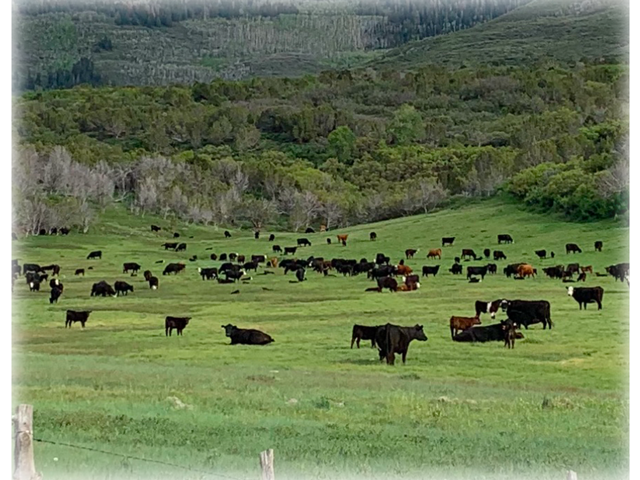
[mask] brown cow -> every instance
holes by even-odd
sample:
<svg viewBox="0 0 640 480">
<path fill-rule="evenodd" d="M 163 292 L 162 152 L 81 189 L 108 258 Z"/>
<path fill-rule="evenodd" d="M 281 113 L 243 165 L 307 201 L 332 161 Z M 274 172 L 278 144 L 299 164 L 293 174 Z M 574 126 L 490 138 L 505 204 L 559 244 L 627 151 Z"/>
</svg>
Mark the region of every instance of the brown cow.
<svg viewBox="0 0 640 480">
<path fill-rule="evenodd" d="M 464 317 L 452 316 L 450 319 L 450 326 L 452 339 L 457 334 L 459 330 L 463 331 L 475 325 L 480 325 L 481 323 L 478 314 L 474 317 Z"/>
<path fill-rule="evenodd" d="M 585 267 L 580 267 L 580 270 L 584 273 L 588 272 L 592 274 L 593 274 L 593 271 L 592 266 L 587 266 Z"/>
<path fill-rule="evenodd" d="M 406 259 L 413 258 L 413 256 L 420 250 L 418 249 L 406 249 L 405 252 Z"/>
<path fill-rule="evenodd" d="M 413 270 L 409 267 L 405 265 L 399 265 L 396 267 L 396 271 L 398 275 L 407 275 L 411 274 Z"/>
<path fill-rule="evenodd" d="M 272 268 L 277 268 L 278 264 L 278 259 L 277 257 L 273 257 L 269 259 L 269 262 Z"/>
<path fill-rule="evenodd" d="M 438 249 L 430 249 L 428 254 L 427 256 L 428 260 L 430 258 L 435 258 L 437 255 L 438 259 L 441 259 L 442 251 L 439 247 Z"/>
<path fill-rule="evenodd" d="M 337 237 L 338 241 L 344 245 L 342 246 L 346 246 L 346 242 L 348 237 L 348 234 L 338 234 Z"/>
<path fill-rule="evenodd" d="M 524 265 L 520 265 L 517 269 L 517 272 L 518 276 L 522 278 L 529 277 L 534 277 L 535 275 L 534 269 L 531 265 L 527 264 L 522 264 Z"/>
</svg>

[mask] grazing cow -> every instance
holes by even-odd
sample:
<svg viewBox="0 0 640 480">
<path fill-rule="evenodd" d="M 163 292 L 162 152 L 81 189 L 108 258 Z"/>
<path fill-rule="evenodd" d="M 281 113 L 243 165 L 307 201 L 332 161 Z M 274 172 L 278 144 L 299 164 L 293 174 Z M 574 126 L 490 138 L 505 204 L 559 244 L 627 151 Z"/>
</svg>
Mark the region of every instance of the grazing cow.
<svg viewBox="0 0 640 480">
<path fill-rule="evenodd" d="M 151 231 L 154 232 L 159 232 L 161 229 L 161 227 L 155 225 L 151 225 Z"/>
<path fill-rule="evenodd" d="M 397 290 L 398 286 L 398 282 L 393 278 L 388 276 L 386 277 L 378 278 L 377 280 L 378 288 L 381 290 L 387 288 L 392 292 L 398 291 Z"/>
<path fill-rule="evenodd" d="M 458 263 L 454 263 L 450 269 L 450 272 L 455 275 L 460 274 L 462 274 L 463 270 L 463 266 Z"/>
<path fill-rule="evenodd" d="M 216 278 L 217 278 L 218 270 L 216 267 L 212 267 L 208 268 L 198 268 L 198 273 L 201 275 L 203 282 L 206 278 L 206 280 L 210 280 Z"/>
<path fill-rule="evenodd" d="M 459 342 L 480 342 L 482 343 L 490 341 L 504 341 L 507 337 L 508 330 L 512 328 L 513 322 L 508 320 L 503 320 L 500 323 L 486 326 L 474 326 L 464 331 L 453 337 L 453 340 Z M 514 338 L 524 338 L 518 331 Z"/>
<path fill-rule="evenodd" d="M 114 287 L 117 295 L 126 295 L 130 290 L 133 294 L 134 288 L 134 287 L 125 282 L 121 281 L 117 281 L 114 283 Z"/>
<path fill-rule="evenodd" d="M 63 291 L 62 289 L 57 287 L 58 286 L 54 286 L 51 290 L 50 297 L 49 302 L 50 300 L 50 304 L 57 303 L 58 299 L 62 295 Z"/>
<path fill-rule="evenodd" d="M 300 238 L 298 239 L 297 240 L 297 245 L 300 246 L 310 246 L 312 245 L 310 241 L 308 239 L 304 238 Z"/>
<path fill-rule="evenodd" d="M 336 236 L 338 240 L 344 246 L 346 246 L 347 238 L 348 238 L 348 234 L 340 234 Z"/>
<path fill-rule="evenodd" d="M 543 268 L 543 272 L 550 278 L 554 279 L 556 278 L 561 279 L 563 276 L 564 271 L 564 267 L 560 264 L 559 266 Z"/>
<path fill-rule="evenodd" d="M 595 249 L 595 251 L 601 252 L 602 251 L 603 243 L 602 241 L 596 241 L 594 245 Z"/>
<path fill-rule="evenodd" d="M 230 324 L 220 326 L 225 329 L 225 335 L 231 339 L 231 345 L 241 344 L 250 345 L 266 345 L 275 341 L 271 336 L 258 330 L 252 329 L 242 329 Z"/>
<path fill-rule="evenodd" d="M 225 273 L 226 280 L 231 280 L 234 282 L 236 282 L 241 279 L 242 276 L 246 274 L 246 271 L 243 269 L 235 270 L 237 269 L 233 269 L 231 270 L 225 270 L 224 275 Z"/>
<path fill-rule="evenodd" d="M 507 243 L 509 244 L 513 243 L 513 239 L 512 239 L 511 235 L 507 234 L 499 234 L 498 237 L 498 242 L 499 244 L 503 243 Z"/>
<path fill-rule="evenodd" d="M 165 250 L 171 249 L 175 250 L 177 248 L 178 244 L 176 243 L 171 243 L 167 242 L 161 245 L 162 246 L 166 249 Z"/>
<path fill-rule="evenodd" d="M 566 253 L 566 254 L 573 253 L 582 253 L 582 251 L 578 245 L 577 244 L 569 243 L 565 245 Z"/>
<path fill-rule="evenodd" d="M 74 275 L 80 275 L 85 276 L 85 269 L 81 268 L 83 269 L 76 269 Z"/>
<path fill-rule="evenodd" d="M 231 238 L 231 236 L 230 232 L 225 230 L 224 235 L 225 238 Z"/>
<path fill-rule="evenodd" d="M 258 263 L 256 262 L 250 261 L 252 262 L 247 262 L 243 264 L 243 268 L 247 271 L 252 270 L 257 273 Z"/>
<path fill-rule="evenodd" d="M 492 263 L 488 264 L 487 265 L 487 272 L 492 274 L 496 274 L 497 272 L 497 265 Z"/>
<path fill-rule="evenodd" d="M 309 234 L 310 233 L 315 233 L 315 230 L 311 227 L 307 227 L 305 231 L 305 233 Z"/>
<path fill-rule="evenodd" d="M 272 251 L 275 253 L 282 253 L 282 248 L 278 245 L 273 245 L 272 247 Z"/>
<path fill-rule="evenodd" d="M 295 255 L 297 248 L 298 247 L 285 247 L 284 250 L 284 255 L 286 255 L 290 254 Z"/>
<path fill-rule="evenodd" d="M 418 249 L 406 249 L 405 252 L 406 259 L 414 258 L 412 257 L 420 250 Z"/>
<path fill-rule="evenodd" d="M 447 245 L 453 245 L 455 238 L 456 237 L 442 237 L 442 247 L 443 247 Z"/>
<path fill-rule="evenodd" d="M 534 277 L 535 275 L 534 269 L 531 265 L 527 264 L 523 264 L 518 267 L 517 272 L 518 276 L 522 278 L 529 277 Z"/>
<path fill-rule="evenodd" d="M 593 274 L 593 270 L 591 265 L 583 267 L 580 267 L 580 271 L 584 273 L 588 272 L 592 274 Z"/>
<path fill-rule="evenodd" d="M 439 247 L 438 249 L 430 249 L 427 256 L 427 259 L 438 257 L 438 259 L 441 259 L 442 251 Z"/>
<path fill-rule="evenodd" d="M 124 263 L 123 266 L 123 274 L 128 272 L 131 271 L 134 273 L 136 273 L 140 270 L 141 266 L 139 264 L 135 263 Z"/>
<path fill-rule="evenodd" d="M 550 330 L 553 325 L 550 316 L 550 305 L 548 301 L 503 300 L 500 307 L 505 311 L 509 319 L 519 325 L 524 325 L 527 330 L 528 326 L 537 323 L 542 323 L 545 330 L 548 324 Z"/>
<path fill-rule="evenodd" d="M 382 326 L 367 326 L 355 324 L 353 326 L 351 344 L 352 349 L 355 341 L 357 348 L 359 348 L 360 340 L 371 340 L 371 348 L 375 348 L 375 340 L 376 332 Z"/>
<path fill-rule="evenodd" d="M 90 253 L 87 257 L 87 259 L 101 259 L 102 257 L 102 251 L 92 251 L 94 252 L 90 252 Z"/>
<path fill-rule="evenodd" d="M 197 261 L 197 255 L 194 255 L 188 259 L 189 261 L 193 262 Z"/>
<path fill-rule="evenodd" d="M 157 277 L 153 276 L 151 276 L 148 280 L 149 285 L 150 289 L 155 290 L 157 290 L 159 285 L 159 281 Z"/>
<path fill-rule="evenodd" d="M 295 274 L 298 281 L 301 282 L 305 280 L 306 270 L 303 268 L 298 268 Z"/>
<path fill-rule="evenodd" d="M 149 280 L 152 276 L 152 275 L 151 271 L 147 270 L 142 274 L 145 280 L 145 281 L 149 281 Z"/>
<path fill-rule="evenodd" d="M 594 287 L 577 287 L 569 286 L 567 289 L 568 296 L 573 297 L 579 304 L 581 311 L 583 304 L 586 311 L 587 307 L 587 303 L 598 303 L 598 310 L 602 310 L 602 300 L 604 291 L 602 287 L 598 286 Z"/>
<path fill-rule="evenodd" d="M 479 313 L 474 317 L 465 317 L 451 316 L 450 321 L 450 328 L 452 340 L 457 333 L 458 335 L 458 331 L 463 331 L 476 325 L 482 324 L 479 318 Z"/>
<path fill-rule="evenodd" d="M 579 263 L 570 263 L 572 264 L 568 264 L 565 270 L 565 272 L 567 272 L 571 275 L 573 275 L 575 273 L 579 273 L 580 268 Z"/>
<path fill-rule="evenodd" d="M 411 268 L 405 265 L 398 265 L 396 268 L 397 275 L 408 275 L 412 273 L 413 271 Z"/>
<path fill-rule="evenodd" d="M 167 275 L 172 273 L 176 274 L 184 270 L 185 270 L 185 264 L 181 263 L 168 263 L 163 271 L 163 275 Z"/>
<path fill-rule="evenodd" d="M 502 260 L 506 260 L 507 258 L 504 252 L 498 250 L 494 250 L 493 255 L 494 261 Z"/>
<path fill-rule="evenodd" d="M 536 250 L 535 253 L 540 259 L 545 259 L 547 256 L 547 251 L 544 249 L 540 250 Z"/>
<path fill-rule="evenodd" d="M 440 266 L 441 265 L 438 265 L 434 266 L 423 266 L 422 269 L 422 276 L 428 277 L 429 274 L 436 276 L 439 270 Z"/>
<path fill-rule="evenodd" d="M 257 232 L 254 232 L 254 239 L 258 240 L 260 236 L 260 232 L 259 231 L 255 231 Z"/>
<path fill-rule="evenodd" d="M 491 318 L 495 318 L 496 313 L 499 309 L 503 299 L 499 299 L 491 302 L 477 301 L 475 303 L 475 308 L 476 316 L 480 316 L 483 313 L 489 313 L 491 316 Z"/>
<path fill-rule="evenodd" d="M 370 240 L 373 241 L 377 239 L 377 235 L 376 232 L 370 232 Z"/>
<path fill-rule="evenodd" d="M 182 332 L 189 322 L 192 317 L 177 317 L 167 316 L 165 320 L 165 336 L 171 336 L 173 330 L 176 329 L 177 331 L 177 335 L 183 335 Z"/>
<path fill-rule="evenodd" d="M 115 297 L 117 296 L 116 291 L 104 280 L 99 282 L 92 285 L 91 296 L 101 296 L 105 297 L 108 295 Z"/>
<path fill-rule="evenodd" d="M 377 253 L 376 255 L 375 262 L 377 265 L 381 265 L 386 264 L 387 266 L 390 262 L 390 257 L 386 256 L 385 255 L 381 253 Z"/>
<path fill-rule="evenodd" d="M 379 355 L 380 361 L 386 359 L 387 365 L 394 365 L 396 353 L 401 354 L 403 364 L 406 363 L 406 358 L 410 342 L 414 340 L 423 341 L 427 341 L 428 339 L 423 330 L 423 325 L 416 325 L 412 327 L 404 327 L 388 324 L 377 328 L 375 341 L 379 349 Z"/>
<path fill-rule="evenodd" d="M 465 257 L 473 258 L 475 260 L 479 260 L 480 258 L 476 256 L 475 252 L 471 249 L 463 249 L 462 252 L 461 257 L 466 260 L 467 259 L 469 259 Z"/>
<path fill-rule="evenodd" d="M 182 251 L 186 251 L 187 246 L 186 243 L 179 243 L 175 249 L 176 252 Z"/>
<path fill-rule="evenodd" d="M 483 280 L 486 273 L 487 275 L 488 267 L 486 266 L 479 267 L 475 266 L 468 266 L 467 269 L 467 279 L 469 279 L 474 275 L 480 275 Z"/>
<path fill-rule="evenodd" d="M 92 311 L 79 311 L 67 310 L 66 313 L 65 328 L 71 328 L 72 324 L 76 322 L 80 322 L 82 327 L 85 328 L 85 324 L 87 321 L 89 316 Z"/>
<path fill-rule="evenodd" d="M 60 266 L 55 264 L 50 264 L 52 265 L 49 265 L 41 267 L 41 270 L 46 272 L 47 271 L 51 270 L 52 271 L 52 275 L 59 275 L 61 267 Z"/>
<path fill-rule="evenodd" d="M 519 266 L 524 264 L 522 261 L 521 263 L 517 263 L 508 265 L 503 269 L 503 273 L 509 278 L 513 275 L 517 275 L 517 270 Z"/>
<path fill-rule="evenodd" d="M 275 240 L 275 236 L 274 234 L 270 234 L 268 241 L 271 242 Z"/>
<path fill-rule="evenodd" d="M 33 278 L 29 283 L 30 292 L 39 291 L 40 287 L 40 280 L 36 278 Z"/>
<path fill-rule="evenodd" d="M 612 265 L 605 268 L 606 272 L 617 280 L 624 281 L 625 277 L 627 277 L 629 273 L 629 263 L 619 263 L 621 264 Z"/>
</svg>

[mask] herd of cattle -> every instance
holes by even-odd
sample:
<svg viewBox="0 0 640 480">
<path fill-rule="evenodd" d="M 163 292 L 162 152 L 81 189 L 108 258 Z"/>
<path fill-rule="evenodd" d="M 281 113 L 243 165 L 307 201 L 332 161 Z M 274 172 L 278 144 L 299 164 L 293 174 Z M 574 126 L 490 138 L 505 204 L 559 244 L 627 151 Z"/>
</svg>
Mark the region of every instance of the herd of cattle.
<svg viewBox="0 0 640 480">
<path fill-rule="evenodd" d="M 263 266 L 263 275 L 275 274 L 273 269 L 282 268 L 285 274 L 294 271 L 298 283 L 305 281 L 308 268 L 325 276 L 340 274 L 351 277 L 364 274 L 377 285 L 364 291 L 408 292 L 419 289 L 421 276 L 404 264 L 404 260 L 413 259 L 420 249 L 405 249 L 405 258 L 393 265 L 389 256 L 379 252 L 374 259 L 325 258 L 310 256 L 304 259 L 272 257 L 265 254 L 247 256 L 234 253 L 210 254 L 209 259 L 223 262 L 220 267 L 197 268 L 202 280 L 215 280 L 220 283 L 250 282 L 247 272 L 256 272 Z M 505 347 L 514 348 L 515 339 L 525 338 L 517 329 L 541 322 L 544 329 L 553 327 L 549 302 L 544 300 L 534 301 L 498 299 L 492 302 L 475 301 L 475 317 L 451 316 L 450 321 L 451 339 L 457 342 L 504 341 Z M 422 325 L 407 327 L 388 324 L 375 326 L 353 325 L 351 347 L 360 345 L 360 340 L 370 340 L 372 347 L 378 347 L 380 360 L 393 365 L 396 353 L 401 355 L 404 364 L 410 342 L 414 340 L 427 341 Z M 42 283 L 52 277 L 49 282 L 51 290 L 49 303 L 57 303 L 64 291 L 64 285 L 59 281 L 61 268 L 55 264 L 43 266 L 31 263 L 20 265 L 17 260 L 12 260 L 12 284 L 22 273 L 31 291 L 39 291 Z M 543 268 L 543 273 L 551 279 L 560 279 L 564 282 L 574 282 L 573 275 L 578 274 L 577 281 L 585 281 L 587 273 L 594 274 L 593 267 L 572 263 Z M 265 345 L 275 340 L 259 330 L 242 329 L 229 324 L 222 326 L 233 344 Z M 479 257 L 473 249 L 462 249 L 460 257 L 455 257 L 449 272 L 455 276 L 464 273 L 461 259 L 477 261 L 493 257 L 494 261 L 507 260 L 505 252 L 486 248 Z M 581 287 L 567 286 L 567 293 L 586 309 L 588 303 L 596 303 L 601 310 L 604 290 L 600 287 Z M 90 296 L 121 296 L 134 292 L 134 286 L 120 279 L 112 285 L 103 280 L 92 285 Z M 502 270 L 506 277 L 521 280 L 534 277 L 539 273 L 530 263 L 521 262 L 507 265 Z M 467 278 L 471 284 L 479 282 L 488 274 L 497 274 L 498 268 L 494 262 L 484 265 L 466 266 Z M 174 329 L 180 336 L 192 317 L 167 316 L 165 320 L 165 335 L 170 337 Z M 606 267 L 606 274 L 595 272 L 596 276 L 613 276 L 616 280 L 629 282 L 629 263 L 622 263 Z M 78 321 L 84 329 L 91 311 L 66 310 L 65 328 Z M 313 245 L 307 238 L 298 238 L 296 246 L 283 247 L 274 244 L 271 251 L 285 255 L 295 255 L 298 249 Z M 429 249 L 426 259 L 442 259 L 444 247 L 453 246 L 456 237 L 442 237 L 442 248 Z M 481 326 L 480 315 L 489 313 L 492 319 L 500 309 L 507 315 L 506 319 L 492 325 Z M 186 270 L 185 262 L 167 263 L 163 270 L 162 275 L 176 275 Z M 134 262 L 124 262 L 122 274 L 137 275 L 143 266 Z M 159 279 L 146 269 L 142 275 L 151 290 L 159 289 Z M 437 276 L 441 265 L 424 265 L 421 272 L 422 277 Z M 166 243 L 160 246 L 166 250 L 182 252 L 187 250 L 187 243 Z M 555 258 L 555 253 L 543 249 L 534 251 L 540 259 Z M 569 243 L 564 247 L 567 254 L 583 253 L 577 244 Z M 513 244 L 512 235 L 502 234 L 498 236 L 498 244 Z M 89 252 L 87 260 L 102 260 L 102 250 Z M 337 236 L 338 242 L 346 247 L 348 238 L 346 234 Z M 595 251 L 602 252 L 603 241 L 595 241 Z M 85 275 L 85 268 L 77 268 L 74 275 Z M 371 231 L 369 237 L 372 242 L 377 239 L 377 234 Z M 160 232 L 160 227 L 151 225 L 152 232 Z M 270 234 L 269 241 L 274 243 L 276 235 Z M 231 238 L 230 232 L 224 231 L 225 238 Z M 188 260 L 196 261 L 198 256 L 194 255 Z M 314 233 L 313 229 L 307 229 L 307 233 Z M 178 238 L 179 234 L 174 232 L 173 237 Z"/>
</svg>

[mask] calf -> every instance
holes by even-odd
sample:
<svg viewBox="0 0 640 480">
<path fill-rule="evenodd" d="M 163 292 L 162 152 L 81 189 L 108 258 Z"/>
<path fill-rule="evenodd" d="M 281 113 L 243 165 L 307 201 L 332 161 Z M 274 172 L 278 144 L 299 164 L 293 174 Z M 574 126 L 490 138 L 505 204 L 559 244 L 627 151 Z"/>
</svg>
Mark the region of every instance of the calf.
<svg viewBox="0 0 640 480">
<path fill-rule="evenodd" d="M 582 251 L 578 245 L 577 244 L 569 243 L 565 245 L 566 253 L 566 254 L 573 253 L 582 253 Z"/>
<path fill-rule="evenodd" d="M 593 274 L 593 271 L 592 266 L 586 266 L 584 267 L 580 267 L 581 272 L 585 273 L 589 272 L 589 273 Z"/>
<path fill-rule="evenodd" d="M 297 240 L 297 245 L 300 246 L 310 246 L 312 245 L 310 241 L 308 239 L 304 238 L 300 238 L 298 239 Z"/>
<path fill-rule="evenodd" d="M 68 235 L 70 233 L 70 229 L 65 227 L 63 227 L 59 229 L 59 233 L 62 235 Z"/>
<path fill-rule="evenodd" d="M 360 340 L 371 340 L 371 348 L 375 348 L 375 341 L 376 331 L 382 326 L 367 326 L 355 324 L 354 323 L 352 331 L 351 347 L 352 349 L 355 341 L 357 348 L 359 348 Z"/>
<path fill-rule="evenodd" d="M 512 239 L 511 235 L 507 234 L 499 234 L 498 237 L 498 242 L 499 244 L 503 243 L 507 243 L 509 244 L 513 243 L 513 239 Z"/>
<path fill-rule="evenodd" d="M 580 268 L 579 263 L 570 263 L 572 264 L 568 264 L 565 270 L 565 272 L 571 274 L 569 275 L 573 275 L 575 273 L 579 273 Z"/>
<path fill-rule="evenodd" d="M 231 236 L 230 232 L 225 230 L 224 233 L 224 237 L 227 238 L 231 238 Z"/>
<path fill-rule="evenodd" d="M 447 245 L 453 245 L 455 238 L 456 237 L 442 237 L 442 247 L 443 247 Z"/>
<path fill-rule="evenodd" d="M 418 249 L 406 249 L 405 252 L 406 259 L 408 259 L 413 258 L 415 254 L 420 250 Z"/>
<path fill-rule="evenodd" d="M 370 240 L 373 241 L 377 239 L 377 235 L 376 232 L 371 232 L 370 235 Z"/>
<path fill-rule="evenodd" d="M 285 247 L 284 250 L 284 255 L 289 255 L 287 254 L 295 255 L 297 248 L 298 247 Z"/>
<path fill-rule="evenodd" d="M 151 276 L 148 280 L 149 285 L 150 289 L 155 290 L 157 290 L 159 285 L 159 281 L 157 277 L 153 276 Z"/>
<path fill-rule="evenodd" d="M 422 269 L 422 276 L 424 276 L 428 277 L 429 274 L 436 276 L 439 270 L 440 266 L 441 265 L 437 265 L 435 266 L 423 266 Z M 462 268 L 461 265 L 460 268 Z"/>
<path fill-rule="evenodd" d="M 439 247 L 438 249 L 430 249 L 427 256 L 427 259 L 432 258 L 438 257 L 438 259 L 441 259 L 442 251 Z"/>
<path fill-rule="evenodd" d="M 479 317 L 479 313 L 474 317 L 465 317 L 451 316 L 450 321 L 450 328 L 452 340 L 457 333 L 458 335 L 458 331 L 463 331 L 475 325 L 480 325 L 481 323 Z"/>
<path fill-rule="evenodd" d="M 179 238 L 180 236 L 181 235 L 177 232 L 174 232 L 173 234 L 173 238 Z"/>
<path fill-rule="evenodd" d="M 332 241 L 331 242 L 331 238 L 327 238 L 326 241 L 328 245 L 331 245 Z"/>
<path fill-rule="evenodd" d="M 227 280 L 231 280 L 234 282 L 239 281 L 242 276 L 246 274 L 245 270 L 241 269 L 239 270 L 227 270 L 224 272 L 226 279 Z"/>
<path fill-rule="evenodd" d="M 203 282 L 206 278 L 206 280 L 210 280 L 216 278 L 217 278 L 218 270 L 215 266 L 210 268 L 198 268 L 198 273 L 201 275 Z"/>
<path fill-rule="evenodd" d="M 241 344 L 250 345 L 265 345 L 275 341 L 271 336 L 258 330 L 252 329 L 241 329 L 230 324 L 220 326 L 225 329 L 225 335 L 231 339 L 231 345 Z"/>
<path fill-rule="evenodd" d="M 504 252 L 498 250 L 494 250 L 493 255 L 494 261 L 502 260 L 506 260 L 507 258 Z"/>
<path fill-rule="evenodd" d="M 134 287 L 127 283 L 122 281 L 116 281 L 114 284 L 114 288 L 116 292 L 116 295 L 120 296 L 121 295 L 127 295 L 129 291 L 133 293 L 134 289 Z"/>
<path fill-rule="evenodd" d="M 602 241 L 597 241 L 594 243 L 595 251 L 601 252 L 602 251 L 603 243 Z"/>
<path fill-rule="evenodd" d="M 124 263 L 123 266 L 123 274 L 128 272 L 131 271 L 134 273 L 136 273 L 140 270 L 141 266 L 139 264 L 135 263 Z"/>
<path fill-rule="evenodd" d="M 92 311 L 79 311 L 67 310 L 66 313 L 65 328 L 71 328 L 71 325 L 76 322 L 80 322 L 82 327 L 85 328 L 85 324 L 87 321 L 89 316 Z"/>
<path fill-rule="evenodd" d="M 483 280 L 486 273 L 487 275 L 488 267 L 486 266 L 479 267 L 475 266 L 468 266 L 467 269 L 467 279 L 469 279 L 474 275 L 480 275 Z"/>
<path fill-rule="evenodd" d="M 575 299 L 579 304 L 581 311 L 583 304 L 586 311 L 587 307 L 587 303 L 597 303 L 598 307 L 598 311 L 602 309 L 602 300 L 604 291 L 602 287 L 599 286 L 595 287 L 577 287 L 569 286 L 567 289 L 567 294 Z"/>
<path fill-rule="evenodd" d="M 102 251 L 93 251 L 92 253 L 91 251 L 87 257 L 87 259 L 101 259 L 102 257 Z"/>
<path fill-rule="evenodd" d="M 85 269 L 81 268 L 83 269 L 76 269 L 74 275 L 78 276 L 79 275 L 85 276 Z"/>
<path fill-rule="evenodd" d="M 405 265 L 398 265 L 396 268 L 397 275 L 408 275 L 412 273 L 413 271 L 411 268 Z"/>
<path fill-rule="evenodd" d="M 401 354 L 403 364 L 406 363 L 406 357 L 410 343 L 414 340 L 423 341 L 427 341 L 428 339 L 423 330 L 423 325 L 416 325 L 412 327 L 402 327 L 389 324 L 377 328 L 375 341 L 379 349 L 379 355 L 380 361 L 386 359 L 387 365 L 394 365 L 396 353 Z"/>
<path fill-rule="evenodd" d="M 165 336 L 171 336 L 173 330 L 176 329 L 177 331 L 177 335 L 182 335 L 182 332 L 189 322 L 192 317 L 177 317 L 167 316 L 165 320 Z"/>
</svg>

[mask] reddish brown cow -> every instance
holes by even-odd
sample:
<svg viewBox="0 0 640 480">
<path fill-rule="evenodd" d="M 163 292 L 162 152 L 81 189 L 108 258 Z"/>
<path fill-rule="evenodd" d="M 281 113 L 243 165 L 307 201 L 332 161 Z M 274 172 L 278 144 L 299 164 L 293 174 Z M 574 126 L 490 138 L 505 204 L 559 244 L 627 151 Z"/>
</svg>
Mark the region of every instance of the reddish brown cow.
<svg viewBox="0 0 640 480">
<path fill-rule="evenodd" d="M 475 325 L 480 325 L 481 323 L 478 314 L 474 317 L 464 317 L 452 316 L 450 319 L 450 325 L 452 339 L 459 331 L 463 331 Z"/>
</svg>

